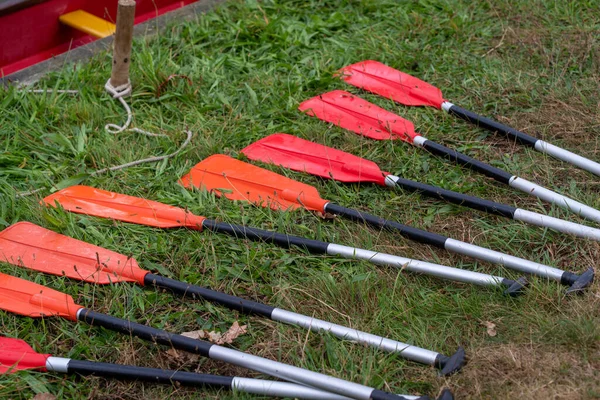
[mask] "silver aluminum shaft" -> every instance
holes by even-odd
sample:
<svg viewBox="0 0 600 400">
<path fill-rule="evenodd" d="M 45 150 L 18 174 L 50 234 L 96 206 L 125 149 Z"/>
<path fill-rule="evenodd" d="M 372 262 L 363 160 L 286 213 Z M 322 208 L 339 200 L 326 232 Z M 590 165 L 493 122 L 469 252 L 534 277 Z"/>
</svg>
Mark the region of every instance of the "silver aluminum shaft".
<svg viewBox="0 0 600 400">
<path fill-rule="evenodd" d="M 487 274 L 450 267 L 411 259 L 373 251 L 340 245 L 331 243 L 327 246 L 327 254 L 340 256 L 351 259 L 361 259 L 379 265 L 386 265 L 393 266 L 415 272 L 434 276 L 445 279 L 484 286 L 501 286 L 504 278 Z"/>
<path fill-rule="evenodd" d="M 539 140 L 534 145 L 535 149 L 541 152 L 552 156 L 560 160 L 567 162 L 594 174 L 600 177 L 600 164 L 589 159 L 576 154 L 546 142 Z"/>
<path fill-rule="evenodd" d="M 277 308 L 272 311 L 271 319 L 276 321 L 299 326 L 315 331 L 324 331 L 343 339 L 350 340 L 392 353 L 398 353 L 404 358 L 425 364 L 434 365 L 439 353 L 368 333 L 314 318 Z"/>
</svg>

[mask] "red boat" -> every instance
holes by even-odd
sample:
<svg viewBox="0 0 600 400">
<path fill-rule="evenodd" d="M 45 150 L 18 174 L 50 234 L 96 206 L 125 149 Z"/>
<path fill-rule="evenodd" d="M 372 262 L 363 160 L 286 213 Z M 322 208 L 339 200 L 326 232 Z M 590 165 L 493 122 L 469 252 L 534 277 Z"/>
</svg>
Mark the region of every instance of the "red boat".
<svg viewBox="0 0 600 400">
<path fill-rule="evenodd" d="M 0 0 L 0 78 L 21 70 L 75 48 L 113 34 L 118 0 Z M 195 2 L 199 0 L 136 0 L 136 25 L 165 13 Z"/>
</svg>

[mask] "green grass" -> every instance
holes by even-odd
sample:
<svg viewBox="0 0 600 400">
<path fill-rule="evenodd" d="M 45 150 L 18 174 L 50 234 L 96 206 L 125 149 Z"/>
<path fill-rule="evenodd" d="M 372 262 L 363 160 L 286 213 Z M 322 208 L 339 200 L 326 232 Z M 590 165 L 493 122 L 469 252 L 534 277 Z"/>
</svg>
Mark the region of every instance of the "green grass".
<svg viewBox="0 0 600 400">
<path fill-rule="evenodd" d="M 80 183 L 186 207 L 208 217 L 513 277 L 519 274 L 414 243 L 389 233 L 380 233 L 344 220 L 325 221 L 306 212 L 280 213 L 229 201 L 180 187 L 176 181 L 201 159 L 217 152 L 237 156 L 243 147 L 273 132 L 287 132 L 371 159 L 394 174 L 578 222 L 579 218 L 401 143 L 370 141 L 297 112 L 299 102 L 328 90 L 345 89 L 411 120 L 423 135 L 599 208 L 598 177 L 494 136 L 433 109 L 407 108 L 355 89 L 332 77 L 337 68 L 365 59 L 376 59 L 439 86 L 449 100 L 589 157 L 600 160 L 598 149 L 600 56 L 597 36 L 600 20 L 596 2 L 521 1 L 477 2 L 459 1 L 312 1 L 232 1 L 192 21 L 173 24 L 155 39 L 136 39 L 132 67 L 134 126 L 169 135 L 165 138 L 149 138 L 129 132 L 114 136 L 104 131 L 104 124 L 124 122 L 124 110 L 102 90 L 110 71 L 110 53 L 100 53 L 84 64 L 66 65 L 62 71 L 48 75 L 37 87 L 81 90 L 78 97 L 60 94 L 35 95 L 11 88 L 0 93 L 0 226 L 28 220 L 61 233 L 135 257 L 143 267 L 174 278 L 182 279 L 449 354 L 464 345 L 471 360 L 460 375 L 439 379 L 433 369 L 354 344 L 261 319 L 238 314 L 214 305 L 187 301 L 154 290 L 128 285 L 97 286 L 38 274 L 2 264 L 0 270 L 65 291 L 86 307 L 178 332 L 206 329 L 225 331 L 236 320 L 248 325 L 248 334 L 235 340 L 235 348 L 394 392 L 435 394 L 442 386 L 451 387 L 458 398 L 598 398 L 600 318 L 597 284 L 585 296 L 567 299 L 561 286 L 535 278 L 525 296 L 509 300 L 496 291 L 442 281 L 369 264 L 281 249 L 268 244 L 240 241 L 207 232 L 167 231 L 97 219 L 41 207 L 39 200 L 56 188 Z M 577 272 L 596 265 L 600 252 L 598 244 L 408 194 L 368 185 L 346 185 L 272 167 L 267 168 L 316 186 L 325 198 L 459 239 Z M 254 377 L 254 373 L 203 359 L 174 360 L 163 348 L 101 329 L 57 319 L 34 320 L 0 313 L 2 334 L 27 340 L 37 350 L 59 356 Z M 34 373 L 0 376 L 0 395 L 4 398 L 28 398 L 46 390 L 61 398 L 248 398 L 243 395 Z M 97 169 L 174 151 L 184 139 L 184 128 L 194 132 L 193 144 L 172 160 L 93 177 L 85 176 Z M 187 75 L 194 83 L 173 79 L 156 98 L 159 86 L 172 74 Z M 42 193 L 16 199 L 15 194 L 42 187 Z M 496 323 L 497 336 L 487 336 L 485 321 Z"/>
</svg>

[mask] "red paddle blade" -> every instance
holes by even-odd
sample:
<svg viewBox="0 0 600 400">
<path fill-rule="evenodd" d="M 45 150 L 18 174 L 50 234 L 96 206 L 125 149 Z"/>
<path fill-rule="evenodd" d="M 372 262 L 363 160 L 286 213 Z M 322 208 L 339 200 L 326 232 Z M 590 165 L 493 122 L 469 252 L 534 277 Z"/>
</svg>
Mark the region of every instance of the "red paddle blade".
<svg viewBox="0 0 600 400">
<path fill-rule="evenodd" d="M 344 91 L 336 90 L 312 98 L 300 104 L 299 110 L 304 111 L 309 115 L 334 124 L 364 136 L 378 140 L 397 139 L 412 143 L 417 134 L 412 123 L 365 100 Z"/>
<path fill-rule="evenodd" d="M 250 159 L 278 165 L 294 170 L 344 182 L 371 182 L 385 186 L 385 178 L 388 174 L 381 171 L 377 165 L 373 162 L 336 149 L 305 140 L 288 134 L 279 133 L 271 135 L 256 142 L 243 149 L 242 152 Z"/>
<path fill-rule="evenodd" d="M 23 340 L 4 337 L 0 337 L 0 374 L 10 373 L 14 373 L 21 370 L 28 370 L 35 369 L 45 371 L 46 369 L 46 360 L 51 355 L 37 353 Z"/>
<path fill-rule="evenodd" d="M 161 228 L 185 227 L 200 230 L 205 217 L 196 216 L 181 208 L 176 207 L 153 201 L 140 198 L 80 185 L 63 189 L 43 199 L 46 204 L 53 206 L 58 202 L 64 209 L 72 212 Z"/>
<path fill-rule="evenodd" d="M 122 281 L 144 283 L 143 279 L 147 272 L 139 267 L 135 259 L 123 255 L 103 248 L 59 234 L 28 222 L 19 222 L 0 232 L 0 261 L 50 274 L 68 277 L 74 279 L 101 284 L 113 283 Z"/>
<path fill-rule="evenodd" d="M 76 320 L 77 311 L 83 307 L 76 304 L 71 296 L 32 282 L 8 275 L 0 273 L 0 309 L 9 312 L 25 316 L 32 317 L 58 316 Z"/>
<path fill-rule="evenodd" d="M 302 207 L 311 210 L 322 212 L 327 201 L 320 198 L 318 191 L 313 187 L 256 166 L 240 161 L 224 155 L 213 155 L 194 166 L 188 174 L 181 178 L 180 183 L 187 188 L 194 187 L 212 191 L 219 196 L 223 196 L 231 200 L 241 200 L 265 207 L 269 207 L 276 210 L 281 209 L 295 209 Z"/>
<path fill-rule="evenodd" d="M 352 85 L 408 106 L 429 106 L 440 108 L 444 100 L 442 96 L 441 90 L 432 85 L 410 75 L 373 60 L 367 60 L 342 68 L 340 72 L 343 80 Z"/>
</svg>

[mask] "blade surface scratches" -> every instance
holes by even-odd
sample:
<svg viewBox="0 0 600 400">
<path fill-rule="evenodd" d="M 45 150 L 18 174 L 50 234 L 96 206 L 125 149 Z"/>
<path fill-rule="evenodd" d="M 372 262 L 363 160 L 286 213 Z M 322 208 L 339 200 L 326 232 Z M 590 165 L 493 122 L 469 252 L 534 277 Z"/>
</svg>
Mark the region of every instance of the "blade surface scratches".
<svg viewBox="0 0 600 400">
<path fill-rule="evenodd" d="M 417 78 L 376 61 L 371 60 L 367 60 L 354 64 L 350 65 L 341 69 L 340 74 L 343 80 L 348 83 L 359 88 L 379 95 L 405 105 L 410 106 L 430 106 L 441 109 L 441 105 L 444 101 L 441 90 L 434 86 Z"/>
<path fill-rule="evenodd" d="M 106 284 L 124 281 L 131 282 L 139 280 L 132 277 L 138 274 L 145 275 L 146 271 L 140 269 L 135 259 L 52 231 L 28 222 L 19 222 L 0 232 L 0 260 L 15 265 L 47 273 L 100 284 Z"/>
<path fill-rule="evenodd" d="M 397 115 L 383 109 L 361 98 L 344 91 L 336 90 L 312 98 L 300 104 L 299 110 L 304 111 L 309 115 L 337 125 L 361 135 L 377 140 L 397 139 L 411 143 L 418 134 L 414 132 L 414 125 L 409 121 Z"/>
</svg>

